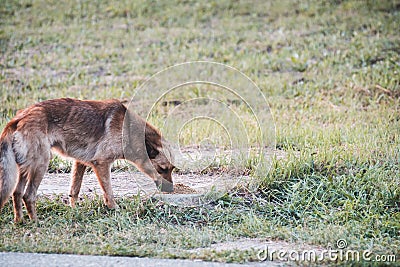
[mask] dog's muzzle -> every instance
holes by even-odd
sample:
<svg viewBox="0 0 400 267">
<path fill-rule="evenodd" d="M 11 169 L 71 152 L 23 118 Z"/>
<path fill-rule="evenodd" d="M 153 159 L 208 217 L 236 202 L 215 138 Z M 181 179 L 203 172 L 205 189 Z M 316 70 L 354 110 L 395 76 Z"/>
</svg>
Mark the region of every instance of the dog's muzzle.
<svg viewBox="0 0 400 267">
<path fill-rule="evenodd" d="M 173 183 L 168 181 L 163 178 L 162 177 L 161 181 L 162 182 L 158 181 L 155 182 L 157 187 L 158 188 L 163 192 L 173 192 L 174 190 Z"/>
</svg>

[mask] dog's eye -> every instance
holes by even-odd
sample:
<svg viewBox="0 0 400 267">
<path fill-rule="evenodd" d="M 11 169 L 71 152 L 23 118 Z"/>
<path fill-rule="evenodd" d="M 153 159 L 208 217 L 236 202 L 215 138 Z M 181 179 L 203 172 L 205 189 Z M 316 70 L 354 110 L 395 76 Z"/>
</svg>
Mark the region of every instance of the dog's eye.
<svg viewBox="0 0 400 267">
<path fill-rule="evenodd" d="M 160 173 L 166 173 L 169 171 L 167 170 L 169 169 L 160 167 L 159 170 Z"/>
</svg>

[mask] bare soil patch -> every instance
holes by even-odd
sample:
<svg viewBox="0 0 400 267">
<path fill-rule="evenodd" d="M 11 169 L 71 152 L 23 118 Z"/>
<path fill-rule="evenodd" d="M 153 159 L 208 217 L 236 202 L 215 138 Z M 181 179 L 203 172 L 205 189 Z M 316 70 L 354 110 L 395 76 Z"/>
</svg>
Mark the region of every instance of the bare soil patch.
<svg viewBox="0 0 400 267">
<path fill-rule="evenodd" d="M 190 187 L 180 183 L 174 185 L 174 192 L 173 190 L 172 194 L 190 194 L 197 193 L 197 191 Z"/>
<path fill-rule="evenodd" d="M 139 194 L 144 197 L 154 197 L 158 199 L 175 205 L 188 206 L 195 206 L 203 204 L 216 198 L 220 195 L 230 190 L 240 182 L 245 182 L 251 177 L 247 176 L 240 176 L 224 173 L 213 173 L 205 174 L 195 173 L 173 174 L 174 190 L 172 193 L 162 193 L 157 189 L 153 180 L 140 172 L 113 172 L 111 175 L 111 181 L 113 192 L 116 197 L 131 196 Z M 55 194 L 59 195 L 68 196 L 70 188 L 71 175 L 66 173 L 61 174 L 47 173 L 44 178 L 38 189 L 38 194 L 43 195 L 50 196 Z M 86 173 L 83 178 L 80 197 L 87 196 L 102 195 L 101 189 L 94 173 Z"/>
<path fill-rule="evenodd" d="M 111 173 L 111 182 L 114 194 L 117 197 L 137 195 L 153 197 L 178 205 L 199 205 L 214 199 L 238 185 L 248 183 L 252 178 L 245 173 L 241 173 L 240 171 L 232 172 L 217 170 L 204 173 L 187 171 L 173 174 L 174 192 L 167 194 L 160 194 L 152 180 L 141 172 L 137 171 L 130 172 L 126 171 L 120 172 L 119 171 Z M 70 174 L 64 173 L 59 174 L 53 173 L 47 173 L 44 178 L 39 188 L 38 193 L 44 195 L 48 195 L 61 194 L 66 196 L 69 194 L 70 180 Z M 103 194 L 94 173 L 89 172 L 84 175 L 80 195 L 92 196 L 96 194 Z M 283 151 L 266 151 L 266 160 L 270 160 L 274 155 L 278 158 L 282 158 L 286 156 Z M 208 150 L 201 151 L 204 158 L 208 158 L 219 159 L 215 155 Z M 192 156 L 200 151 L 195 150 L 187 148 L 183 154 Z M 223 156 L 224 151 L 219 151 L 218 156 Z"/>
<path fill-rule="evenodd" d="M 191 252 L 201 252 L 209 250 L 219 251 L 238 250 L 244 251 L 247 250 L 253 250 L 257 252 L 264 250 L 268 248 L 269 251 L 297 251 L 299 252 L 307 250 L 308 251 L 312 250 L 316 253 L 323 253 L 324 247 L 312 245 L 304 243 L 293 243 L 280 240 L 275 240 L 268 238 L 240 238 L 240 239 L 218 243 L 211 244 L 209 247 L 205 247 L 188 250 Z"/>
<path fill-rule="evenodd" d="M 174 192 L 171 194 L 202 194 L 206 193 L 212 189 L 224 191 L 229 190 L 234 186 L 236 181 L 240 180 L 251 179 L 247 176 L 238 177 L 228 174 L 207 174 L 190 173 L 186 174 L 173 174 L 174 186 Z M 141 194 L 153 195 L 159 193 L 154 183 L 150 178 L 139 172 L 113 172 L 111 175 L 111 181 L 114 194 L 118 197 Z M 38 193 L 43 195 L 64 194 L 68 195 L 71 179 L 70 174 L 66 173 L 59 174 L 53 173 L 47 173 L 39 187 Z M 86 173 L 83 178 L 80 195 L 86 195 L 103 194 L 94 173 Z"/>
</svg>

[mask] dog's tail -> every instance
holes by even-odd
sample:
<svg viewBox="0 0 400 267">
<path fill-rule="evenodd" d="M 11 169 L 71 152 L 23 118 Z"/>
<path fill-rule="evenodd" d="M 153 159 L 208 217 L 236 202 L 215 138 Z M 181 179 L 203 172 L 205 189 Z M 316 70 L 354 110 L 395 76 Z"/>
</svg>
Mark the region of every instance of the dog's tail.
<svg viewBox="0 0 400 267">
<path fill-rule="evenodd" d="M 3 207 L 13 192 L 17 183 L 18 173 L 17 169 L 17 165 L 15 155 L 13 151 L 12 144 L 13 139 L 12 135 L 14 131 L 12 125 L 8 124 L 4 130 L 0 138 L 0 209 Z"/>
</svg>

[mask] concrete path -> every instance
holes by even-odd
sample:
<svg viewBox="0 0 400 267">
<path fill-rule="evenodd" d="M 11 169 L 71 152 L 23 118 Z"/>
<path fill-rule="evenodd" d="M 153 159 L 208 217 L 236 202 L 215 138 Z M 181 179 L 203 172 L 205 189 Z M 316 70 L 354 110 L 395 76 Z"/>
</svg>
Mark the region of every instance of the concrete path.
<svg viewBox="0 0 400 267">
<path fill-rule="evenodd" d="M 197 261 L 185 260 L 163 259 L 146 258 L 124 257 L 99 256 L 79 255 L 57 254 L 20 253 L 0 252 L 0 266 L 9 267 L 22 267 L 26 266 L 33 267 L 51 266 L 64 267 L 70 266 L 77 267 L 94 267 L 105 266 L 109 267 L 114 266 L 122 267 L 129 266 L 146 267 L 150 266 L 163 267 L 168 267 L 172 266 L 177 267 L 219 267 L 226 266 L 230 267 L 259 266 L 284 266 L 280 264 L 271 262 L 240 264 L 231 264 Z"/>
</svg>

